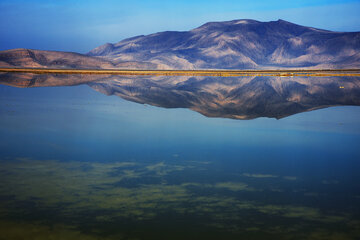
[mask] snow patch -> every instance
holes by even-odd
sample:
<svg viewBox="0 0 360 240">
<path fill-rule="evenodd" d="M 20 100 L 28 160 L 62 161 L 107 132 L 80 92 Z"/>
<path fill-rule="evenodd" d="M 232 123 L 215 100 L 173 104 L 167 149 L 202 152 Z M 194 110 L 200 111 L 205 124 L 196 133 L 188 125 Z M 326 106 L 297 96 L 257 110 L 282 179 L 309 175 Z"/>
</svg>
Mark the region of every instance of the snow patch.
<svg viewBox="0 0 360 240">
<path fill-rule="evenodd" d="M 250 22 L 246 20 L 240 20 L 234 23 L 237 24 L 247 24 Z"/>
<path fill-rule="evenodd" d="M 302 39 L 298 37 L 293 37 L 295 38 L 291 38 L 287 40 L 294 46 L 299 46 L 303 45 L 303 43 Z"/>
</svg>

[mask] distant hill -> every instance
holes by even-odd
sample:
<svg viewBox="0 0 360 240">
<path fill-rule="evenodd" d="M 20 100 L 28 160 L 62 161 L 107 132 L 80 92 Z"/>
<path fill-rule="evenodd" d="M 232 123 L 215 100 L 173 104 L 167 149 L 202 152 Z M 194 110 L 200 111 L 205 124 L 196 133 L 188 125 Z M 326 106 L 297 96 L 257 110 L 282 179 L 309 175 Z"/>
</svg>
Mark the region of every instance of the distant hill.
<svg viewBox="0 0 360 240">
<path fill-rule="evenodd" d="M 283 20 L 266 22 L 244 19 L 222 22 L 210 22 L 192 30 L 183 32 L 169 31 L 126 39 L 115 44 L 108 43 L 92 50 L 86 55 L 72 53 L 18 49 L 0 52 L 0 67 L 20 66 L 25 67 L 53 67 L 76 68 L 104 68 L 181 69 L 243 69 L 296 68 L 313 68 L 317 69 L 332 68 L 360 68 L 360 32 L 335 32 L 297 25 Z"/>
<path fill-rule="evenodd" d="M 96 57 L 92 57 L 85 55 L 77 53 L 69 52 L 51 51 L 47 51 L 24 49 L 11 49 L 13 50 L 0 51 L 0 67 L 15 67 L 38 68 L 71 68 L 94 69 L 125 69 L 129 68 L 140 69 L 156 69 L 160 67 L 156 64 L 150 63 L 143 63 L 134 61 L 130 62 L 128 61 L 118 62 L 101 58 Z"/>
</svg>

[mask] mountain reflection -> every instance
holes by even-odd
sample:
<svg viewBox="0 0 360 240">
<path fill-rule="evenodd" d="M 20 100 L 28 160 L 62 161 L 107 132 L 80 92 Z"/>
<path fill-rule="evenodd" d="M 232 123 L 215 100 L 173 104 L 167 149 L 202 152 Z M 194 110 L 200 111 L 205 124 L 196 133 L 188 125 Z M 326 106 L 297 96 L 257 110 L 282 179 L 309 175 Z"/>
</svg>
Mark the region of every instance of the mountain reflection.
<svg viewBox="0 0 360 240">
<path fill-rule="evenodd" d="M 217 117 L 239 119 L 252 119 L 260 117 L 281 118 L 298 113 L 332 106 L 353 105 L 360 105 L 360 79 L 356 77 L 280 77 L 258 76 L 230 77 L 197 77 L 185 76 L 181 77 L 167 76 L 128 76 L 100 75 L 32 74 L 18 74 L 2 73 L 0 77 L 0 84 L 18 87 L 34 87 L 67 86 L 86 84 L 97 91 L 107 95 L 115 95 L 130 101 L 166 108 L 188 108 L 209 117 Z"/>
</svg>

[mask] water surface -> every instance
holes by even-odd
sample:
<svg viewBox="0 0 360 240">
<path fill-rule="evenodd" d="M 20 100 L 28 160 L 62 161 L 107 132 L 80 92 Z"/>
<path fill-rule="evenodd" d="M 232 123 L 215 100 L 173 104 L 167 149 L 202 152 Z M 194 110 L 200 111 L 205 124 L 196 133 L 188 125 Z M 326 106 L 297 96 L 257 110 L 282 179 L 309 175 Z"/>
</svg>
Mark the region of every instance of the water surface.
<svg viewBox="0 0 360 240">
<path fill-rule="evenodd" d="M 360 102 L 360 80 L 355 77 L 282 78 L 278 77 L 141 77 L 11 74 L 0 74 L 0 181 L 0 239 L 147 239 L 358 239 L 360 235 L 360 188 L 359 184 Z"/>
</svg>

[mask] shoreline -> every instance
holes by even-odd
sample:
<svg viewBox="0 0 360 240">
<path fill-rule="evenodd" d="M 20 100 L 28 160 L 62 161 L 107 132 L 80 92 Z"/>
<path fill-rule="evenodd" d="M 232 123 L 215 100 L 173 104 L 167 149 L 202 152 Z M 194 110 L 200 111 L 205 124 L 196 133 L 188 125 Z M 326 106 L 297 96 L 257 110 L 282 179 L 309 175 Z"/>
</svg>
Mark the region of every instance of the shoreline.
<svg viewBox="0 0 360 240">
<path fill-rule="evenodd" d="M 287 70 L 283 69 L 265 70 L 231 70 L 223 69 L 215 70 L 217 69 L 201 70 L 149 70 L 127 69 L 66 69 L 44 68 L 0 68 L 0 72 L 15 73 L 23 73 L 46 74 L 85 74 L 116 75 L 155 76 L 217 76 L 221 77 L 244 76 L 278 76 L 282 77 L 303 76 L 360 76 L 360 69 L 299 69 Z"/>
</svg>

